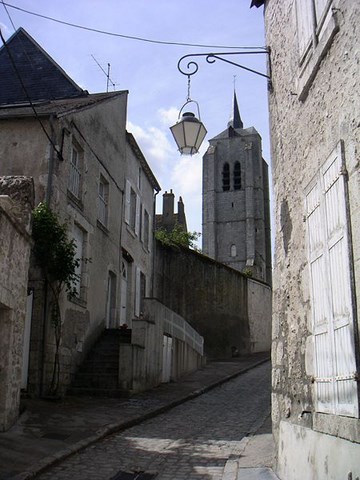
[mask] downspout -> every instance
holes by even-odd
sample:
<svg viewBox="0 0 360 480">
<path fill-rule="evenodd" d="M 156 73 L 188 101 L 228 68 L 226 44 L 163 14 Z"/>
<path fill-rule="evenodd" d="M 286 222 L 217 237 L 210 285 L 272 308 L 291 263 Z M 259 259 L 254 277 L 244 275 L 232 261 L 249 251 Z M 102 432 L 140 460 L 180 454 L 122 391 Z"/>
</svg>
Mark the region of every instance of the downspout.
<svg viewBox="0 0 360 480">
<path fill-rule="evenodd" d="M 44 302 L 43 311 L 42 340 L 41 364 L 40 383 L 40 396 L 42 397 L 44 394 L 44 373 L 45 367 L 46 345 L 47 324 L 46 320 L 47 318 L 48 284 L 46 278 L 44 282 L 43 293 Z M 50 206 L 52 194 L 54 165 L 55 151 L 54 147 L 55 143 L 55 131 L 53 123 L 54 116 L 52 114 L 49 119 L 51 134 L 50 150 L 48 168 L 47 189 L 46 187 L 45 199 L 46 203 Z"/>
<path fill-rule="evenodd" d="M 51 133 L 50 135 L 51 139 L 50 148 L 49 162 L 48 171 L 47 186 L 45 199 L 47 204 L 50 206 L 50 205 L 52 194 L 53 179 L 52 179 L 54 167 L 54 160 L 55 154 L 54 156 L 55 149 L 54 151 L 55 139 L 55 131 L 53 123 L 53 119 L 54 117 L 52 114 L 49 119 Z"/>
<path fill-rule="evenodd" d="M 156 247 L 156 240 L 155 236 L 156 226 L 156 198 L 160 190 L 159 190 L 154 194 L 153 207 L 153 230 L 152 234 L 153 240 L 152 271 L 151 292 L 151 297 L 154 298 L 154 293 L 155 273 L 155 267 Z"/>
</svg>

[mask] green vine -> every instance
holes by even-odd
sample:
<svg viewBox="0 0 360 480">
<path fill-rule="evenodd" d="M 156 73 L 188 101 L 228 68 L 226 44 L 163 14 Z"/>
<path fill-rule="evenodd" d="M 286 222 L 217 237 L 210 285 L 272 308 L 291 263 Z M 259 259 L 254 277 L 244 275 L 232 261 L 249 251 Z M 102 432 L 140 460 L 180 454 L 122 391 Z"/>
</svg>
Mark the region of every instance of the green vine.
<svg viewBox="0 0 360 480">
<path fill-rule="evenodd" d="M 50 389 L 50 394 L 56 395 L 59 387 L 60 369 L 59 347 L 60 347 L 62 332 L 62 322 L 60 304 L 60 296 L 64 289 L 71 296 L 76 295 L 75 282 L 79 280 L 76 270 L 79 267 L 81 259 L 75 258 L 76 252 L 75 240 L 68 238 L 66 224 L 61 224 L 58 217 L 50 208 L 46 203 L 40 203 L 37 208 L 33 211 L 32 220 L 32 234 L 34 241 L 33 251 L 35 260 L 42 272 L 51 294 L 50 305 L 50 311 L 51 321 L 54 328 L 55 342 L 55 352 L 52 379 Z"/>
</svg>

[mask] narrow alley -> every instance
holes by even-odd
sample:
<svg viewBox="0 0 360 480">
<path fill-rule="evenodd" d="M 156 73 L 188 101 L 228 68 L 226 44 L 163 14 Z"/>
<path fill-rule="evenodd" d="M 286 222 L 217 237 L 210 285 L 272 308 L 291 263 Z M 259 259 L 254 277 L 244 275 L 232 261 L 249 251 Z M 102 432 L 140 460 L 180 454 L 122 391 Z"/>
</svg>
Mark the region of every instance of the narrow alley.
<svg viewBox="0 0 360 480">
<path fill-rule="evenodd" d="M 222 479 L 227 461 L 239 457 L 244 448 L 244 438 L 259 433 L 270 433 L 270 363 L 267 362 L 212 390 L 165 413 L 119 433 L 108 437 L 70 457 L 37 477 L 38 480 L 84 480 L 134 479 L 137 475 L 126 475 L 125 473 L 145 472 L 147 474 L 137 478 L 155 478 L 159 480 L 189 480 L 193 479 L 214 480 Z M 263 454 L 258 452 L 259 458 Z"/>
</svg>

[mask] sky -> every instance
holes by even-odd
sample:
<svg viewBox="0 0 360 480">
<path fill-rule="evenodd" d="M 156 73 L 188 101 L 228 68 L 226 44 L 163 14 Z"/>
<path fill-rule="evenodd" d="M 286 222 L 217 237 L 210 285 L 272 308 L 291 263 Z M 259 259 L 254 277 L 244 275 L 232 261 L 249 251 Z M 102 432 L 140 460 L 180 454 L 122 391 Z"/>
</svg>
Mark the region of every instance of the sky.
<svg viewBox="0 0 360 480">
<path fill-rule="evenodd" d="M 107 91 L 106 71 L 110 63 L 110 90 L 129 90 L 127 128 L 135 137 L 162 189 L 157 202 L 157 211 L 161 213 L 163 193 L 172 189 L 177 201 L 180 195 L 184 202 L 189 231 L 201 232 L 202 204 L 202 157 L 208 146 L 208 141 L 226 128 L 231 114 L 234 88 L 236 92 L 244 128 L 255 126 L 263 139 L 263 158 L 270 164 L 267 88 L 266 79 L 220 61 L 210 64 L 203 58 L 198 58 L 198 72 L 191 77 L 190 98 L 198 102 L 202 121 L 209 132 L 198 154 L 191 156 L 180 156 L 169 129 L 177 120 L 179 111 L 187 99 L 187 77 L 177 70 L 177 62 L 183 55 L 199 53 L 237 51 L 227 47 L 256 47 L 265 45 L 264 34 L 263 8 L 250 8 L 251 0 L 26 0 L 0 0 L 0 27 L 5 38 L 9 38 L 17 28 L 22 27 L 32 36 L 78 85 L 92 93 Z M 205 44 L 210 48 L 205 48 L 154 43 L 107 35 L 65 25 L 17 10 L 10 5 L 66 22 L 108 32 L 162 42 Z M 266 74 L 266 55 L 241 55 L 230 59 Z M 220 45 L 226 48 L 212 48 Z M 7 4 L 6 10 L 1 2 Z"/>
</svg>

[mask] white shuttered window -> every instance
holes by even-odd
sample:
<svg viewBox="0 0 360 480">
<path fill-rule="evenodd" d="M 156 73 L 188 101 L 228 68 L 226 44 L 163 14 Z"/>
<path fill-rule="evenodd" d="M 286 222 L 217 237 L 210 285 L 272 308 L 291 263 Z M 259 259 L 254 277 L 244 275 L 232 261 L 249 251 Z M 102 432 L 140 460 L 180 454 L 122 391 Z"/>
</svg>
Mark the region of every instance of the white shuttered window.
<svg viewBox="0 0 360 480">
<path fill-rule="evenodd" d="M 332 15 L 332 0 L 296 0 L 296 7 L 297 29 L 299 49 L 300 56 L 303 57 L 311 47 L 314 49 L 322 37 L 324 33 Z"/>
<path fill-rule="evenodd" d="M 341 144 L 339 144 L 321 169 L 316 180 L 307 191 L 306 200 L 306 213 L 308 237 L 308 249 L 311 283 L 311 298 L 315 355 L 315 390 L 317 411 L 355 417 L 359 417 L 356 375 L 355 345 L 350 264 L 350 254 L 347 222 L 345 172 Z"/>
</svg>

